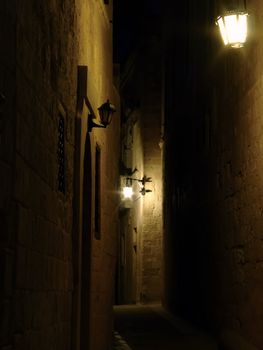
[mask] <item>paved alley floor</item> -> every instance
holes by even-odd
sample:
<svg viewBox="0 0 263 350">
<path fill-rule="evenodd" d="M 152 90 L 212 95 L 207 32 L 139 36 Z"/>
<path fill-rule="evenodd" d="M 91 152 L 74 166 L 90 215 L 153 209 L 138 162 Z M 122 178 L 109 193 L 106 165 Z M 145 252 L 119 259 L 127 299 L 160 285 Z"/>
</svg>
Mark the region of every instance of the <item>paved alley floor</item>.
<svg viewBox="0 0 263 350">
<path fill-rule="evenodd" d="M 114 350 L 217 350 L 218 348 L 214 340 L 207 335 L 193 328 L 185 322 L 172 316 L 166 312 L 158 305 L 143 306 L 139 305 L 123 305 L 114 307 L 115 317 Z"/>
</svg>

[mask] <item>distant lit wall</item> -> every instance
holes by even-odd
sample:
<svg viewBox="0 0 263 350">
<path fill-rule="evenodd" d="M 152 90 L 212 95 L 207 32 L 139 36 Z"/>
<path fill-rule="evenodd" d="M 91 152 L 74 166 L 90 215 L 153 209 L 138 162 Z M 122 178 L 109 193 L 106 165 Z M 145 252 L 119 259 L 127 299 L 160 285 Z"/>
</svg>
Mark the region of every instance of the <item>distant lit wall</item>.
<svg viewBox="0 0 263 350">
<path fill-rule="evenodd" d="M 161 99 L 160 76 L 156 71 L 160 62 L 157 58 L 155 63 L 147 65 L 145 69 L 147 75 L 144 83 L 145 93 L 142 102 L 142 114 L 144 158 L 144 174 L 152 179 L 152 183 L 146 183 L 145 187 L 153 191 L 146 194 L 143 199 L 143 224 L 142 247 L 142 275 L 141 298 L 142 302 L 149 302 L 160 301 L 162 297 L 163 279 L 163 267 L 162 263 L 163 259 L 163 221 L 162 170 L 162 160 L 160 144 L 161 138 Z M 158 56 L 158 51 L 151 54 Z"/>
<path fill-rule="evenodd" d="M 123 158 L 125 165 L 133 170 L 139 169 L 131 176 L 140 180 L 144 176 L 151 178 L 151 182 L 145 182 L 145 189 L 151 191 L 143 195 L 139 193 L 127 215 L 130 216 L 132 241 L 128 249 L 133 251 L 136 247 L 136 253 L 131 254 L 125 265 L 133 267 L 129 270 L 124 268 L 123 276 L 129 279 L 125 282 L 130 285 L 132 290 L 137 289 L 133 293 L 133 297 L 127 301 L 134 301 L 143 303 L 160 302 L 162 298 L 163 286 L 163 233 L 162 222 L 163 218 L 162 185 L 162 152 L 160 147 L 161 135 L 161 74 L 160 37 L 153 34 L 150 29 L 150 24 L 146 26 L 151 34 L 143 38 L 138 44 L 140 50 L 134 52 L 126 64 L 122 78 L 124 82 L 122 86 L 122 99 L 124 107 L 123 128 L 126 138 L 124 137 L 123 144 L 127 149 L 126 154 L 130 155 Z M 131 135 L 132 142 L 127 144 L 127 135 Z M 124 125 L 130 125 L 130 129 L 126 130 Z M 131 111 L 129 115 L 125 115 L 125 111 Z M 138 191 L 140 183 L 135 183 Z"/>
</svg>

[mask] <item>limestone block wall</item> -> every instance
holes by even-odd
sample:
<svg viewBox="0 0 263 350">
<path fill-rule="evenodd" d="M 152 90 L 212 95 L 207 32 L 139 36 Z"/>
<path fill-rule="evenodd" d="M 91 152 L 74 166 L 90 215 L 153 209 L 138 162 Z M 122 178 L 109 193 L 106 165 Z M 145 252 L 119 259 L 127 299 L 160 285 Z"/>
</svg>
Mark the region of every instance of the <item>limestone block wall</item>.
<svg viewBox="0 0 263 350">
<path fill-rule="evenodd" d="M 16 254 L 13 311 L 13 336 L 14 348 L 70 348 L 72 295 L 72 217 L 74 146 L 74 125 L 76 98 L 75 94 L 77 55 L 74 30 L 75 26 L 74 15 L 75 9 L 72 3 L 40 3 L 17 1 L 15 9 L 17 18 L 16 27 L 16 133 L 14 198 L 17 211 L 16 224 Z M 64 184 L 59 185 L 59 132 L 64 144 L 64 161 L 63 168 Z M 63 130 L 59 130 L 61 118 L 64 124 Z"/>
<path fill-rule="evenodd" d="M 134 292 L 136 297 L 135 298 L 135 302 L 141 302 L 142 293 L 142 289 L 143 263 L 142 255 L 144 247 L 143 244 L 144 211 L 144 202 L 143 198 L 139 192 L 140 191 L 140 187 L 139 183 L 135 183 L 134 185 L 136 193 L 135 200 L 131 214 L 132 225 L 133 229 L 132 235 L 133 239 L 133 248 L 136 259 L 134 263 L 134 272 L 133 277 L 135 288 Z M 142 128 L 143 123 L 140 116 L 133 127 L 133 134 L 132 159 L 133 169 L 136 168 L 139 170 L 133 176 L 140 179 L 144 176 L 145 169 L 144 156 L 144 144 Z"/>
<path fill-rule="evenodd" d="M 117 302 L 127 304 L 135 303 L 140 301 L 142 270 L 141 260 L 142 244 L 143 206 L 143 200 L 141 195 L 139 182 L 132 180 L 132 185 L 134 194 L 130 200 L 121 199 L 120 204 L 120 225 L 119 248 L 119 256 L 118 269 L 119 273 L 118 286 L 118 295 Z M 130 177 L 137 179 L 142 179 L 144 172 L 144 168 L 143 147 L 141 121 L 137 110 L 129 115 L 128 120 L 122 124 L 122 160 L 125 167 L 136 171 Z M 125 183 L 125 174 L 122 174 L 124 179 L 123 185 Z"/>
<path fill-rule="evenodd" d="M 250 0 L 247 4 L 250 25 L 247 45 L 240 50 L 225 50 L 217 33 L 210 25 L 211 34 L 191 32 L 189 40 L 181 35 L 180 38 L 187 47 L 181 46 L 180 59 L 175 45 L 166 57 L 166 106 L 167 118 L 166 169 L 170 171 L 166 176 L 165 197 L 168 211 L 167 254 L 170 260 L 167 265 L 168 306 L 218 334 L 226 348 L 241 348 L 240 337 L 260 350 L 262 346 L 262 269 L 262 171 L 262 74 L 263 64 L 261 56 L 262 48 L 262 2 Z M 196 26 L 202 25 L 201 14 L 205 13 L 205 1 L 199 15 L 196 6 L 192 13 L 192 22 Z M 207 1 L 208 12 L 203 19 L 208 24 L 217 14 L 211 3 Z M 190 9 L 197 5 L 190 1 Z M 180 75 L 180 70 L 185 72 L 189 75 Z"/>
<path fill-rule="evenodd" d="M 152 183 L 146 183 L 145 188 L 153 190 L 144 196 L 142 247 L 142 288 L 141 297 L 143 302 L 153 302 L 160 301 L 162 297 L 163 279 L 163 267 L 162 263 L 163 257 L 163 216 L 162 212 L 163 208 L 162 193 L 162 155 L 160 146 L 161 136 L 161 74 L 156 73 L 161 64 L 159 46 L 157 41 L 152 43 L 145 50 L 150 53 L 148 57 L 155 57 L 155 61 L 150 64 L 145 62 L 145 67 L 144 94 L 142 102 L 142 130 L 144 163 L 144 174 L 152 179 Z"/>
<path fill-rule="evenodd" d="M 101 148 L 101 211 L 100 215 L 101 219 L 100 238 L 96 238 L 94 225 L 92 232 L 93 235 L 91 245 L 92 249 L 91 272 L 91 332 L 91 349 L 104 349 L 108 347 L 111 342 L 112 338 L 113 312 L 112 307 L 114 299 L 116 260 L 118 221 L 119 193 L 118 180 L 119 141 L 117 131 L 119 130 L 118 121 L 115 114 L 116 120 L 109 126 L 107 132 L 99 131 L 93 139 Z M 116 101 L 114 106 L 118 106 L 118 99 L 117 95 L 112 95 L 112 101 Z M 95 143 L 93 143 L 93 147 L 95 147 Z M 95 214 L 93 211 L 93 219 Z"/>
<path fill-rule="evenodd" d="M 163 242 L 162 217 L 162 153 L 159 145 L 161 138 L 161 60 L 159 36 L 154 34 L 149 29 L 150 35 L 141 40 L 138 52 L 136 51 L 127 64 L 127 72 L 133 72 L 129 75 L 123 74 L 124 85 L 122 93 L 124 104 L 132 104 L 131 108 L 132 112 L 127 116 L 124 125 L 129 124 L 131 131 L 127 129 L 126 136 L 133 135 L 130 144 L 124 140 L 124 147 L 128 148 L 129 157 L 125 156 L 126 167 L 139 170 L 132 177 L 141 179 L 145 176 L 151 178 L 151 182 L 145 183 L 145 189 L 151 191 L 141 196 L 139 183 L 135 183 L 137 190 L 133 206 L 129 213 L 133 228 L 133 242 L 136 247 L 136 252 L 131 259 L 135 259 L 135 263 L 128 261 L 136 271 L 136 275 L 131 276 L 134 286 L 136 283 L 136 302 L 147 303 L 160 301 L 162 297 L 163 276 L 162 272 Z"/>
<path fill-rule="evenodd" d="M 0 94 L 0 158 L 1 180 L 0 205 L 0 242 L 1 276 L 4 276 L 1 295 L 0 349 L 62 349 L 77 348 L 78 342 L 72 334 L 79 333 L 80 324 L 73 319 L 76 311 L 72 296 L 80 282 L 79 269 L 75 268 L 73 238 L 79 235 L 73 224 L 75 189 L 75 180 L 79 173 L 75 173 L 76 145 L 75 132 L 77 97 L 77 74 L 79 65 L 87 65 L 89 73 L 87 94 L 92 109 L 97 113 L 97 108 L 108 99 L 118 108 L 118 94 L 112 83 L 112 5 L 106 5 L 100 0 L 86 2 L 80 1 L 45 2 L 23 1 L 5 1 L 0 12 L 1 24 L 0 42 L 5 49 L 5 55 L 1 55 Z M 118 114 L 107 130 L 96 130 L 90 135 L 91 143 L 92 185 L 94 185 L 95 148 L 98 143 L 101 149 L 100 209 L 101 219 L 101 240 L 96 239 L 94 231 L 94 206 L 92 217 L 87 218 L 92 222 L 92 254 L 89 258 L 92 272 L 89 292 L 86 299 L 92 299 L 89 314 L 91 328 L 87 323 L 86 332 L 92 349 L 106 349 L 111 342 L 113 300 L 117 223 L 116 194 L 118 178 Z M 6 98 L 2 108 L 2 94 Z M 78 171 L 83 171 L 84 163 Z"/>
<path fill-rule="evenodd" d="M 142 179 L 144 175 L 151 177 L 153 181 L 145 183 L 145 188 L 152 191 L 143 196 L 140 192 L 141 188 L 141 183 L 133 180 L 133 189 L 134 193 L 131 203 L 131 207 L 127 209 L 122 208 L 120 215 L 120 226 L 121 238 L 125 247 L 120 242 L 120 278 L 121 298 L 120 302 L 131 303 L 139 302 L 142 303 L 157 302 L 161 300 L 162 286 L 162 197 L 161 187 L 162 174 L 161 151 L 158 144 L 160 133 L 160 122 L 158 113 L 154 115 L 157 119 L 156 123 L 152 122 L 153 113 L 147 120 L 147 114 L 143 114 L 144 109 L 137 114 L 136 119 L 131 122 L 132 141 L 129 145 L 129 149 L 131 161 L 130 165 L 132 169 L 138 169 L 131 178 Z M 148 121 L 148 130 L 145 129 Z"/>
<path fill-rule="evenodd" d="M 76 1 L 77 34 L 77 40 L 79 51 L 78 64 L 87 66 L 88 73 L 87 84 L 87 96 L 92 110 L 84 110 L 81 118 L 87 121 L 87 114 L 92 112 L 98 117 L 97 108 L 109 99 L 115 106 L 117 110 L 112 119 L 112 123 L 105 129 L 93 129 L 88 138 L 91 146 L 92 159 L 91 163 L 92 169 L 92 189 L 91 193 L 92 207 L 90 245 L 91 243 L 90 282 L 90 321 L 90 349 L 106 349 L 111 342 L 113 318 L 112 307 L 114 297 L 118 220 L 119 198 L 118 186 L 119 176 L 119 116 L 120 110 L 118 93 L 113 86 L 112 41 L 112 2 L 106 6 L 103 1 L 92 0 L 87 2 Z M 94 189 L 96 173 L 95 165 L 96 161 L 96 148 L 100 149 L 100 231 L 99 236 L 96 232 L 95 218 L 96 214 L 94 206 L 96 193 Z M 80 247 L 83 242 L 79 241 Z"/>
<path fill-rule="evenodd" d="M 263 306 L 261 297 L 263 284 L 262 275 L 262 259 L 263 255 L 262 236 L 262 153 L 262 83 L 263 63 L 260 53 L 262 49 L 262 18 L 260 14 L 263 10 L 261 1 L 253 1 L 248 3 L 248 10 L 250 14 L 250 33 L 247 46 L 241 52 L 225 52 L 219 63 L 216 77 L 215 106 L 213 121 L 216 125 L 215 132 L 216 148 L 214 153 L 215 163 L 213 181 L 214 252 L 216 257 L 216 270 L 218 278 L 217 311 L 217 320 L 227 328 L 233 329 L 259 348 L 262 348 L 262 324 Z"/>
</svg>

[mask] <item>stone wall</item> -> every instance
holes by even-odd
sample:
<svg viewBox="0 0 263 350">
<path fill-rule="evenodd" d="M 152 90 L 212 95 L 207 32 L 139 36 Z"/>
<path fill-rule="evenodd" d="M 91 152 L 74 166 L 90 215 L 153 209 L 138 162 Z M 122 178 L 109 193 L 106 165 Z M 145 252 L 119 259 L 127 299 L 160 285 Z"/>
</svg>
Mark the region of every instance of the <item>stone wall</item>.
<svg viewBox="0 0 263 350">
<path fill-rule="evenodd" d="M 87 67 L 87 97 L 89 102 L 88 109 L 83 109 L 81 117 L 85 130 L 89 112 L 93 114 L 98 118 L 97 108 L 109 99 L 115 106 L 117 111 L 113 116 L 112 123 L 105 129 L 93 129 L 88 137 L 83 129 L 82 145 L 89 139 L 92 157 L 91 163 L 92 189 L 90 194 L 92 203 L 91 218 L 91 237 L 88 237 L 91 257 L 89 282 L 90 288 L 89 302 L 90 308 L 90 349 L 106 349 L 111 340 L 113 319 L 112 308 L 114 297 L 115 276 L 118 223 L 119 195 L 118 190 L 119 168 L 119 115 L 120 111 L 118 94 L 113 85 L 112 40 L 112 2 L 108 6 L 102 1 L 94 1 L 84 2 L 79 0 L 76 7 L 77 27 L 77 40 L 79 49 L 78 64 Z M 95 199 L 95 159 L 96 147 L 100 148 L 100 233 L 96 234 L 94 205 Z M 77 271 L 81 279 L 81 261 Z M 82 248 L 82 238 L 78 241 L 80 252 Z"/>
<path fill-rule="evenodd" d="M 13 310 L 13 348 L 70 348 L 71 320 L 72 267 L 72 204 L 73 190 L 72 183 L 73 175 L 75 99 L 72 87 L 76 85 L 76 48 L 74 40 L 74 6 L 70 4 L 38 4 L 31 2 L 26 3 L 18 1 L 15 9 L 17 14 L 16 33 L 16 121 L 14 125 L 16 132 L 14 200 L 16 204 L 16 254 Z M 64 141 L 64 173 L 65 189 L 59 189 L 58 175 L 59 167 L 58 161 L 59 117 L 64 119 L 63 137 Z"/>
<path fill-rule="evenodd" d="M 118 95 L 112 84 L 111 14 L 113 5 L 105 5 L 103 1 L 75 2 L 69 0 L 44 2 L 25 1 L 5 2 L 0 14 L 1 20 L 1 43 L 7 55 L 1 55 L 1 69 L 0 94 L 5 96 L 4 104 L 0 106 L 0 137 L 1 149 L 0 160 L 2 188 L 0 199 L 1 256 L 1 274 L 4 278 L 4 283 L 1 287 L 1 328 L 0 349 L 12 349 L 62 349 L 77 348 L 79 328 L 84 326 L 74 320 L 77 308 L 72 293 L 82 286 L 79 277 L 80 269 L 75 267 L 75 252 L 72 243 L 77 235 L 81 246 L 81 237 L 72 222 L 76 212 L 75 189 L 75 180 L 83 170 L 84 164 L 77 170 L 75 166 L 76 154 L 75 126 L 76 120 L 78 65 L 87 65 L 89 69 L 88 96 L 92 110 L 97 114 L 97 108 L 109 98 L 118 108 Z M 91 298 L 89 314 L 91 329 L 87 323 L 86 333 L 92 349 L 105 349 L 110 345 L 112 326 L 112 303 L 114 284 L 117 222 L 116 203 L 118 147 L 118 116 L 107 130 L 94 131 L 91 136 L 92 146 L 89 156 L 94 170 L 95 145 L 99 143 L 101 150 L 101 240 L 95 239 L 93 223 L 91 232 L 92 254 L 88 257 L 91 266 L 90 287 L 87 299 Z M 92 169 L 92 187 L 95 174 Z M 94 218 L 89 216 L 88 220 L 94 222 Z M 94 193 L 94 187 L 89 191 Z"/>
<path fill-rule="evenodd" d="M 179 50 L 170 40 L 166 54 L 166 142 L 165 146 L 166 174 L 165 198 L 167 211 L 166 220 L 166 249 L 167 257 L 166 282 L 166 300 L 169 307 L 220 335 L 225 348 L 238 349 L 241 342 L 240 337 L 261 349 L 262 345 L 262 279 L 261 267 L 262 253 L 262 181 L 261 168 L 262 120 L 261 116 L 262 104 L 262 60 L 260 54 L 262 50 L 261 35 L 262 28 L 261 19 L 262 5 L 258 0 L 248 3 L 250 30 L 247 45 L 240 50 L 224 49 L 217 31 L 212 30 L 211 19 L 218 14 L 211 3 L 205 1 L 200 8 L 190 1 L 190 12 L 188 16 L 191 20 L 190 35 L 176 32 L 176 25 L 173 40 L 183 42 Z M 204 29 L 197 32 L 191 30 L 198 27 Z M 175 21 L 171 14 L 171 24 Z"/>
<path fill-rule="evenodd" d="M 138 47 L 128 61 L 123 72 L 122 95 L 124 107 L 123 126 L 127 128 L 124 132 L 123 147 L 126 153 L 123 159 L 126 167 L 136 171 L 131 177 L 141 179 L 145 176 L 151 178 L 151 182 L 145 182 L 145 189 L 151 191 L 143 195 L 139 192 L 141 188 L 138 182 L 133 181 L 135 193 L 129 215 L 132 227 L 129 235 L 132 239 L 127 251 L 132 251 L 127 260 L 127 267 L 132 266 L 129 273 L 128 267 L 126 271 L 132 290 L 136 285 L 133 297 L 129 301 L 145 303 L 161 301 L 162 295 L 162 288 L 163 284 L 162 275 L 162 199 L 162 163 L 161 150 L 159 145 L 161 138 L 161 74 L 160 37 L 152 27 L 149 36 L 143 37 L 138 43 Z M 150 20 L 146 28 L 150 28 Z"/>
<path fill-rule="evenodd" d="M 216 259 L 216 272 L 218 277 L 217 312 L 217 317 L 226 328 L 233 329 L 261 349 L 263 341 L 261 329 L 262 325 L 263 306 L 261 297 L 263 284 L 262 273 L 262 259 L 263 255 L 262 236 L 262 153 L 262 84 L 263 62 L 260 55 L 262 48 L 261 36 L 262 26 L 261 19 L 262 5 L 258 0 L 248 4 L 250 28 L 247 46 L 238 52 L 224 52 L 218 64 L 217 70 L 214 102 L 215 106 L 211 122 L 215 124 L 213 137 L 215 141 L 213 175 L 214 251 Z"/>
<path fill-rule="evenodd" d="M 144 74 L 142 106 L 142 120 L 143 130 L 142 134 L 143 142 L 144 166 L 144 173 L 147 177 L 151 177 L 152 182 L 145 185 L 146 189 L 152 190 L 152 192 L 146 194 L 144 198 L 142 252 L 142 301 L 147 302 L 155 302 L 160 301 L 162 297 L 163 277 L 162 271 L 163 245 L 163 231 L 162 212 L 163 208 L 162 195 L 162 161 L 160 144 L 161 140 L 161 72 L 158 70 L 161 65 L 161 60 L 158 37 L 151 37 L 144 50 L 149 53 L 142 59 L 142 65 L 144 67 Z M 150 64 L 150 56 L 155 58 Z"/>
</svg>

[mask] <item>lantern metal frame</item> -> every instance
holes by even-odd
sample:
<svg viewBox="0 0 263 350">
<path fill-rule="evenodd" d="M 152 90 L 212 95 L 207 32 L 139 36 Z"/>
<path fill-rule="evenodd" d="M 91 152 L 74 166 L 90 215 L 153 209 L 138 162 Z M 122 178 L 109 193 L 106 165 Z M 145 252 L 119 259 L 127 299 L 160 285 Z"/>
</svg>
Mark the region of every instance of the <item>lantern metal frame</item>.
<svg viewBox="0 0 263 350">
<path fill-rule="evenodd" d="M 242 48 L 246 42 L 248 34 L 248 14 L 246 6 L 246 0 L 240 1 L 238 0 L 230 2 L 229 3 L 219 16 L 217 18 L 215 22 L 218 26 L 220 31 L 221 37 L 226 47 L 234 48 L 235 49 Z"/>
<path fill-rule="evenodd" d="M 123 192 L 122 190 L 124 198 L 125 199 L 131 199 L 134 193 L 133 192 L 132 183 L 132 179 L 130 178 L 126 178 L 125 181 L 125 186 L 123 188 Z M 125 189 L 126 189 L 129 188 L 131 189 L 131 193 L 127 196 L 126 194 L 125 196 Z"/>
<path fill-rule="evenodd" d="M 110 103 L 109 99 L 98 108 L 100 119 L 100 124 L 94 123 L 96 122 L 93 121 L 97 119 L 91 114 L 89 114 L 88 123 L 88 131 L 91 132 L 93 128 L 105 128 L 111 123 L 113 114 L 117 111 L 116 110 L 115 106 L 111 103 Z"/>
<path fill-rule="evenodd" d="M 152 190 L 146 189 L 145 186 L 146 183 L 152 182 L 152 181 L 151 177 L 146 177 L 145 174 L 142 178 L 142 179 L 133 178 L 129 177 L 126 177 L 126 184 L 128 184 L 129 183 L 131 187 L 133 181 L 137 181 L 137 182 L 141 183 L 141 188 L 139 192 L 140 193 L 144 196 L 147 193 L 152 192 Z M 129 187 L 128 185 L 127 187 Z"/>
</svg>

